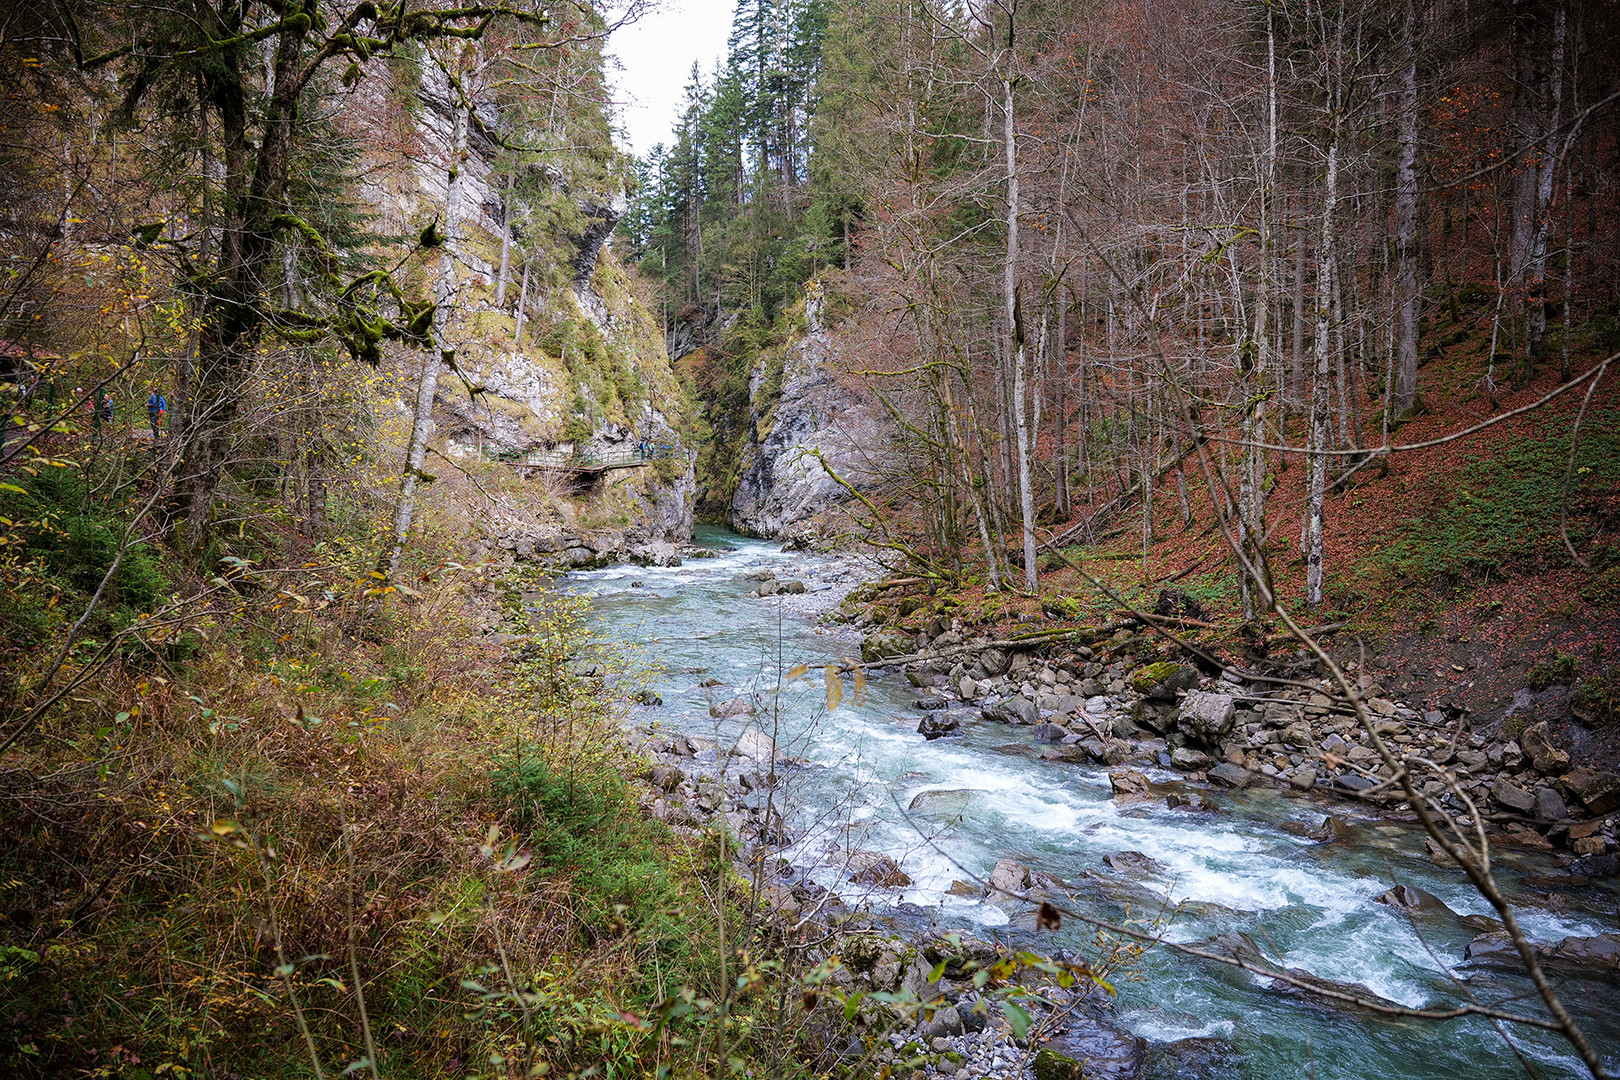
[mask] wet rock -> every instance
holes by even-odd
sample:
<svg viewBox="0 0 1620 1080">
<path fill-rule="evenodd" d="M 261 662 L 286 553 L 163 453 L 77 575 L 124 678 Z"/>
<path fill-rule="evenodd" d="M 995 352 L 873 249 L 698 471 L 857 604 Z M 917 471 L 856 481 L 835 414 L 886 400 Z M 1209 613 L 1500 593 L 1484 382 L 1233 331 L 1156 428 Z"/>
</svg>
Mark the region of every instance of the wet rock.
<svg viewBox="0 0 1620 1080">
<path fill-rule="evenodd" d="M 1196 792 L 1180 792 L 1167 795 L 1165 801 L 1167 807 L 1171 809 L 1180 809 L 1195 812 L 1211 812 L 1217 808 Z"/>
<path fill-rule="evenodd" d="M 1496 802 L 1503 806 L 1521 813 L 1530 813 L 1536 805 L 1536 797 L 1503 776 L 1499 776 L 1492 786 L 1491 793 Z"/>
<path fill-rule="evenodd" d="M 1116 801 L 1131 801 L 1155 798 L 1150 788 L 1148 778 L 1141 772 L 1129 769 L 1123 769 L 1109 773 L 1112 795 Z"/>
<path fill-rule="evenodd" d="M 1236 704 L 1232 695 L 1195 691 L 1187 695 L 1178 711 L 1176 723 L 1179 730 L 1187 736 L 1210 746 L 1217 745 L 1232 729 L 1235 722 Z"/>
<path fill-rule="evenodd" d="M 887 888 L 897 888 L 910 885 L 912 880 L 891 857 L 872 852 L 856 851 L 850 853 L 848 865 L 852 871 L 849 880 L 854 883 Z"/>
<path fill-rule="evenodd" d="M 1313 990 L 1325 990 L 1353 997 L 1371 1004 L 1398 1008 L 1397 1003 L 1384 999 L 1362 984 L 1324 978 L 1304 969 L 1279 967 L 1266 958 L 1252 938 L 1241 932 L 1229 932 L 1201 944 L 1206 951 L 1225 955 L 1260 971 L 1259 977 L 1270 990 L 1281 993 L 1307 994 L 1312 1002 L 1334 1008 L 1356 1008 L 1355 1002 L 1309 994 Z M 1266 973 L 1286 975 L 1292 982 L 1266 978 Z"/>
<path fill-rule="evenodd" d="M 1246 1074 L 1246 1059 L 1228 1039 L 1217 1037 L 1194 1037 L 1160 1045 L 1149 1045 L 1143 1065 L 1142 1080 L 1237 1080 Z"/>
<path fill-rule="evenodd" d="M 1133 1080 L 1139 1073 L 1147 1048 L 1145 1041 L 1098 1018 L 1080 1015 L 1070 1018 L 1069 1025 L 1060 1038 L 1063 1052 L 1053 1056 L 1083 1063 L 1083 1072 L 1051 1074 L 1053 1080 L 1066 1080 L 1083 1075 L 1086 1080 Z M 1040 1057 L 1037 1053 L 1036 1080 L 1043 1080 L 1038 1065 Z"/>
<path fill-rule="evenodd" d="M 1620 876 L 1620 855 L 1612 854 L 1587 855 L 1577 859 L 1569 867 L 1573 873 L 1592 878 L 1609 878 Z"/>
<path fill-rule="evenodd" d="M 942 712 L 932 712 L 922 718 L 917 727 L 917 732 L 924 735 L 925 739 L 930 741 L 941 738 L 958 731 L 960 726 L 959 721 L 954 717 Z"/>
<path fill-rule="evenodd" d="M 1104 856 L 1104 862 L 1114 870 L 1138 876 L 1152 876 L 1160 869 L 1157 863 L 1151 858 L 1143 853 L 1135 851 L 1122 851 Z"/>
<path fill-rule="evenodd" d="M 971 789 L 942 789 L 923 791 L 914 796 L 908 806 L 908 812 L 950 822 L 961 822 L 968 806 L 977 792 Z"/>
<path fill-rule="evenodd" d="M 737 697 L 712 705 L 709 709 L 709 714 L 716 718 L 729 718 L 744 715 L 754 715 L 756 710 L 752 703 L 745 698 Z"/>
<path fill-rule="evenodd" d="M 1178 692 L 1193 689 L 1199 683 L 1200 673 L 1195 666 L 1165 662 L 1159 662 L 1146 665 L 1136 670 L 1130 677 L 1130 684 L 1137 692 L 1150 699 L 1161 701 L 1174 701 Z"/>
<path fill-rule="evenodd" d="M 1026 892 L 1031 884 L 1030 870 L 1010 858 L 997 861 L 988 880 L 987 895 L 992 895 L 996 893 L 1012 894 Z"/>
<path fill-rule="evenodd" d="M 1568 754 L 1554 746 L 1549 736 L 1547 722 L 1543 721 L 1532 725 L 1523 732 L 1519 741 L 1524 753 L 1528 755 L 1537 771 L 1544 774 L 1563 773 L 1568 769 L 1570 761 Z"/>
<path fill-rule="evenodd" d="M 1289 783 L 1298 790 L 1307 791 L 1314 789 L 1317 779 L 1317 773 L 1314 768 L 1307 766 L 1301 766 L 1293 776 L 1289 777 Z"/>
<path fill-rule="evenodd" d="M 1551 972 L 1582 977 L 1600 977 L 1620 971 L 1620 934 L 1605 934 L 1594 937 L 1567 937 L 1552 945 L 1535 943 L 1533 949 L 1542 965 Z M 1466 948 L 1465 957 L 1468 962 L 1486 967 L 1517 972 L 1524 970 L 1519 952 L 1505 933 L 1488 933 L 1475 938 Z"/>
<path fill-rule="evenodd" d="M 1032 734 L 1037 741 L 1046 742 L 1060 742 L 1070 734 L 1068 730 L 1060 725 L 1051 723 L 1041 723 L 1034 727 Z"/>
<path fill-rule="evenodd" d="M 1416 912 L 1454 914 L 1444 902 L 1431 893 L 1416 887 L 1402 884 L 1398 885 L 1377 897 L 1375 901 L 1404 911 Z"/>
<path fill-rule="evenodd" d="M 1242 766 L 1228 762 L 1224 762 L 1209 769 L 1207 773 L 1207 779 L 1212 783 L 1218 786 L 1236 789 L 1246 786 L 1253 779 L 1253 774 L 1247 769 Z"/>
<path fill-rule="evenodd" d="M 984 719 L 996 722 L 1032 726 L 1040 723 L 1039 711 L 1034 701 L 1021 695 L 988 705 L 983 711 Z"/>
</svg>

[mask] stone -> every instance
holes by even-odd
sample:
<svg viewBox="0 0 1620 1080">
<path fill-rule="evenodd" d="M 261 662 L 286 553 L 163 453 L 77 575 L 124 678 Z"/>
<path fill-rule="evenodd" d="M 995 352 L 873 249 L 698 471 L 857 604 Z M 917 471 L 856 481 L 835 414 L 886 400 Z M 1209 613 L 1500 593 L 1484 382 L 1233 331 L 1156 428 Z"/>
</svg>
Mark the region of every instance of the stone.
<svg viewBox="0 0 1620 1080">
<path fill-rule="evenodd" d="M 948 1005 L 937 1010 L 919 1026 L 919 1031 L 927 1037 L 936 1038 L 960 1035 L 965 1029 L 959 1012 L 955 1007 Z"/>
<path fill-rule="evenodd" d="M 775 745 L 772 739 L 760 731 L 752 729 L 743 733 L 734 744 L 731 750 L 731 756 L 747 758 L 760 762 L 767 762 L 773 760 L 775 755 Z"/>
<path fill-rule="evenodd" d="M 1040 723 L 1039 711 L 1034 701 L 1022 696 L 1016 696 L 992 704 L 984 708 L 982 715 L 987 720 L 1003 723 L 1032 726 Z"/>
<path fill-rule="evenodd" d="M 1604 854 L 1607 848 L 1607 839 L 1601 835 L 1594 835 L 1572 840 L 1571 848 L 1576 856 L 1600 856 Z"/>
<path fill-rule="evenodd" d="M 1178 692 L 1189 690 L 1197 686 L 1201 674 L 1195 666 L 1165 662 L 1146 664 L 1131 675 L 1130 684 L 1137 692 L 1153 700 L 1174 701 Z"/>
<path fill-rule="evenodd" d="M 685 779 L 685 773 L 680 768 L 672 766 L 654 766 L 651 771 L 651 779 L 655 788 L 664 791 L 671 791 L 678 787 Z"/>
<path fill-rule="evenodd" d="M 1290 784 L 1298 789 L 1308 791 L 1314 789 L 1317 779 L 1317 772 L 1312 766 L 1302 766 L 1289 780 Z"/>
<path fill-rule="evenodd" d="M 1188 736 L 1210 746 L 1216 746 L 1232 729 L 1235 722 L 1236 704 L 1232 695 L 1195 691 L 1190 693 L 1183 699 L 1176 721 L 1178 729 Z"/>
<path fill-rule="evenodd" d="M 1589 813 L 1596 815 L 1605 815 L 1620 807 L 1620 780 L 1611 775 L 1601 775 L 1586 769 L 1578 769 L 1563 775 L 1557 783 L 1567 796 L 1579 800 Z"/>
<path fill-rule="evenodd" d="M 987 895 L 999 892 L 1009 894 L 1025 892 L 1031 885 L 1030 871 L 1012 859 L 1000 859 L 990 874 Z"/>
<path fill-rule="evenodd" d="M 1147 855 L 1136 851 L 1124 851 L 1104 855 L 1104 862 L 1116 871 L 1137 876 L 1151 876 L 1159 870 L 1158 864 Z"/>
<path fill-rule="evenodd" d="M 959 730 L 960 725 L 958 720 L 946 713 L 940 712 L 933 712 L 924 716 L 917 726 L 917 732 L 923 735 L 929 741 L 942 738 Z"/>
<path fill-rule="evenodd" d="M 879 631 L 866 637 L 862 642 L 861 651 L 862 660 L 866 663 L 875 663 L 898 656 L 909 655 L 912 651 L 912 641 L 908 636 L 887 631 Z"/>
<path fill-rule="evenodd" d="M 1042 742 L 1060 742 L 1071 733 L 1060 725 L 1052 723 L 1042 723 L 1035 726 L 1032 733 L 1036 740 Z"/>
<path fill-rule="evenodd" d="M 1033 1066 L 1035 1080 L 1082 1080 L 1083 1075 L 1081 1063 L 1075 1059 L 1048 1049 L 1042 1049 L 1036 1053 Z"/>
<path fill-rule="evenodd" d="M 1398 885 L 1376 898 L 1377 902 L 1408 911 L 1454 914 L 1442 900 L 1425 890 L 1410 885 Z"/>
<path fill-rule="evenodd" d="M 710 706 L 709 712 L 712 717 L 719 718 L 729 718 L 744 715 L 754 715 L 756 710 L 752 703 L 745 698 L 737 697 Z"/>
<path fill-rule="evenodd" d="M 1004 674 L 1008 671 L 1010 664 L 1010 659 L 1007 653 L 999 649 L 992 648 L 984 650 L 978 654 L 978 664 L 988 675 L 995 676 Z"/>
<path fill-rule="evenodd" d="M 978 697 L 980 688 L 976 680 L 969 676 L 963 674 L 958 684 L 958 695 L 964 701 L 972 701 Z"/>
<path fill-rule="evenodd" d="M 852 871 L 849 880 L 855 883 L 887 888 L 898 888 L 910 885 L 912 880 L 890 856 L 870 852 L 856 851 L 849 854 L 849 866 Z"/>
<path fill-rule="evenodd" d="M 572 568 L 589 568 L 595 566 L 598 560 L 597 553 L 588 547 L 580 546 L 570 546 L 564 550 L 563 555 L 564 561 Z"/>
<path fill-rule="evenodd" d="M 917 699 L 914 703 L 914 707 L 925 712 L 930 712 L 943 710 L 949 707 L 949 702 L 941 696 L 929 696 Z"/>
<path fill-rule="evenodd" d="M 1171 752 L 1171 761 L 1174 768 L 1186 771 L 1204 770 L 1211 765 L 1211 758 L 1201 751 L 1190 747 L 1178 747 Z"/>
<path fill-rule="evenodd" d="M 1249 770 L 1240 765 L 1229 762 L 1224 762 L 1209 769 L 1207 773 L 1207 779 L 1217 786 L 1238 789 L 1243 787 L 1250 783 L 1253 777 Z"/>
<path fill-rule="evenodd" d="M 1568 820 L 1570 816 L 1567 806 L 1557 791 L 1551 787 L 1542 787 L 1535 792 L 1534 816 L 1538 822 L 1549 823 Z"/>
<path fill-rule="evenodd" d="M 1570 761 L 1568 754 L 1554 746 L 1549 735 L 1547 721 L 1542 721 L 1527 728 L 1522 734 L 1519 741 L 1524 753 L 1528 755 L 1537 771 L 1544 774 L 1563 773 L 1568 769 Z"/>
<path fill-rule="evenodd" d="M 977 793 L 971 789 L 935 789 L 918 792 L 908 805 L 908 812 L 950 822 L 961 822 L 969 804 Z"/>
<path fill-rule="evenodd" d="M 1491 791 L 1492 796 L 1500 805 L 1522 813 L 1529 813 L 1536 807 L 1537 797 L 1504 777 L 1499 776 L 1493 785 Z"/>
<path fill-rule="evenodd" d="M 1128 801 L 1154 798 L 1146 775 L 1136 770 L 1124 769 L 1110 772 L 1109 777 L 1113 798 L 1120 801 Z"/>
</svg>

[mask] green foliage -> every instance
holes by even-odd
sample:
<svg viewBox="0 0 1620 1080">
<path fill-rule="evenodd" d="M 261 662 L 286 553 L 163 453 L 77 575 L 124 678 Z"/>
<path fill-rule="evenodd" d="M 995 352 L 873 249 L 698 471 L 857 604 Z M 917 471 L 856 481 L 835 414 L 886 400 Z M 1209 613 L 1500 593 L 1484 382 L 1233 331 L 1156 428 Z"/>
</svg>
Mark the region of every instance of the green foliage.
<svg viewBox="0 0 1620 1080">
<path fill-rule="evenodd" d="M 1555 651 L 1538 661 L 1527 671 L 1526 683 L 1529 688 L 1537 692 L 1545 690 L 1558 683 L 1570 681 L 1576 674 L 1578 662 L 1574 655 Z"/>
<path fill-rule="evenodd" d="M 1571 699 L 1571 703 L 1577 715 L 1594 726 L 1610 727 L 1620 723 L 1620 667 L 1611 667 L 1605 671 L 1585 676 L 1576 687 Z"/>
<path fill-rule="evenodd" d="M 1557 534 L 1559 509 L 1570 450 L 1569 417 L 1553 424 L 1554 433 L 1509 444 L 1490 457 L 1472 457 L 1445 478 L 1433 511 L 1401 521 L 1393 538 L 1374 558 L 1381 566 L 1413 582 L 1474 578 L 1542 560 L 1567 561 Z M 1594 530 L 1587 513 L 1596 512 L 1602 499 L 1620 488 L 1620 409 L 1590 412 L 1582 428 L 1569 500 L 1571 538 L 1579 546 Z"/>
<path fill-rule="evenodd" d="M 97 590 L 117 556 L 127 525 L 112 509 L 94 498 L 79 471 L 52 467 L 27 480 L 24 492 L 0 491 L 0 514 L 14 522 L 28 554 L 36 558 L 43 570 L 69 591 L 88 596 Z M 103 600 L 110 606 L 132 612 L 149 610 L 172 586 L 160 567 L 157 551 L 136 536 L 128 543 Z M 18 621 L 19 630 L 38 629 L 40 623 L 37 613 Z"/>
</svg>

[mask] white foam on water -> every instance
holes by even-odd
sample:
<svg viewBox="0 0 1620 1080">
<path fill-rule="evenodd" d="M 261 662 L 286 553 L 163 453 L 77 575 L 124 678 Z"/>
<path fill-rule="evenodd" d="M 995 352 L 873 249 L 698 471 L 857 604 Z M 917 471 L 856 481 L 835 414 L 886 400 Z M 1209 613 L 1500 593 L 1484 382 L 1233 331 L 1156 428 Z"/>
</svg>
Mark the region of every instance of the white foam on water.
<svg viewBox="0 0 1620 1080">
<path fill-rule="evenodd" d="M 1220 1020 L 1201 1023 L 1196 1017 L 1169 1013 L 1159 1010 L 1145 1009 L 1128 1011 L 1120 1014 L 1118 1020 L 1132 1033 L 1156 1043 L 1169 1043 L 1191 1038 L 1230 1037 L 1236 1028 L 1231 1020 Z"/>
</svg>

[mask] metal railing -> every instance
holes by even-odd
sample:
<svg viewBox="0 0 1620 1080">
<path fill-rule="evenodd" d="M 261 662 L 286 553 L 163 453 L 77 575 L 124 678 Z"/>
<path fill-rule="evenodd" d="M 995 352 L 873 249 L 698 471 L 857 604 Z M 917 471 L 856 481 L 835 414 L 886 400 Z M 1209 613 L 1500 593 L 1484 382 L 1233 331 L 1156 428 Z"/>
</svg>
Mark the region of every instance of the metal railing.
<svg viewBox="0 0 1620 1080">
<path fill-rule="evenodd" d="M 558 450 L 500 451 L 484 450 L 485 457 L 493 461 L 518 467 L 530 467 L 560 469 L 601 469 L 634 467 L 672 456 L 676 450 L 673 446 L 649 444 L 643 446 L 603 452 L 582 451 L 568 452 Z"/>
</svg>

